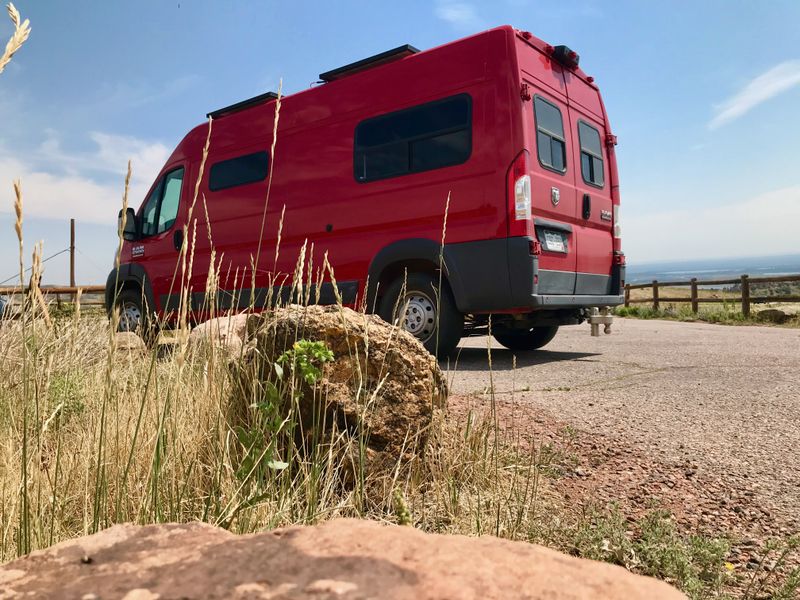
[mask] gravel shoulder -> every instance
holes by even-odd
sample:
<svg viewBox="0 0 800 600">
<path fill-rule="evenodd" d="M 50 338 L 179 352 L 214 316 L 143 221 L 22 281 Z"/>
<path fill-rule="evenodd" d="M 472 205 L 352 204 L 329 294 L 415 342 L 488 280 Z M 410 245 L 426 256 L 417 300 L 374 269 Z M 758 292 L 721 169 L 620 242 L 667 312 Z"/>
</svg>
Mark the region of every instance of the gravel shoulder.
<svg viewBox="0 0 800 600">
<path fill-rule="evenodd" d="M 564 484 L 576 493 L 644 505 L 655 499 L 672 508 L 687 528 L 723 530 L 761 537 L 796 533 L 800 524 L 800 330 L 765 327 L 735 327 L 697 323 L 616 319 L 612 335 L 591 338 L 587 326 L 563 328 L 547 348 L 534 353 L 512 353 L 486 337 L 464 340 L 457 362 L 445 366 L 454 395 L 485 403 L 492 385 L 500 408 L 511 415 L 517 424 L 557 436 L 560 429 L 576 430 L 582 465 L 577 475 Z"/>
</svg>

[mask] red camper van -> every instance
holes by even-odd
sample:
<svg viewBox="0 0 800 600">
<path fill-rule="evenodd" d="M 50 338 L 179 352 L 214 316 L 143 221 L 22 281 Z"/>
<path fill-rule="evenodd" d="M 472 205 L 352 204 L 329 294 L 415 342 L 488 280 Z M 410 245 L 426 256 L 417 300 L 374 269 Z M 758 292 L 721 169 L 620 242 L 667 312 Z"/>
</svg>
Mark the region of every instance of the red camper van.
<svg viewBox="0 0 800 600">
<path fill-rule="evenodd" d="M 192 217 L 188 222 L 209 124 L 201 124 L 188 133 L 169 158 L 138 211 L 129 209 L 120 267 L 109 275 L 105 301 L 109 310 L 120 307 L 122 328 L 136 330 L 173 321 L 180 302 L 178 257 L 184 235 L 194 240 L 192 279 L 189 283 L 192 319 L 203 319 L 212 242 L 221 264 L 215 302 L 222 309 L 262 308 L 269 298 L 288 298 L 301 249 L 306 247 L 305 265 L 321 266 L 325 252 L 335 273 L 336 291 L 328 274 L 310 297 L 318 302 L 362 306 L 402 325 L 434 352 L 451 353 L 463 336 L 486 333 L 490 315 L 493 335 L 504 346 L 517 350 L 536 349 L 551 341 L 559 326 L 583 322 L 592 308 L 621 304 L 625 259 L 621 249 L 615 139 L 596 83 L 578 67 L 579 56 L 567 46 L 551 46 L 527 32 L 503 26 L 423 52 L 406 45 L 322 74 L 318 85 L 281 99 L 274 157 L 272 153 L 277 95 L 268 93 L 208 114 L 213 120 L 209 151 Z M 267 195 L 265 227 L 261 228 Z"/>
</svg>

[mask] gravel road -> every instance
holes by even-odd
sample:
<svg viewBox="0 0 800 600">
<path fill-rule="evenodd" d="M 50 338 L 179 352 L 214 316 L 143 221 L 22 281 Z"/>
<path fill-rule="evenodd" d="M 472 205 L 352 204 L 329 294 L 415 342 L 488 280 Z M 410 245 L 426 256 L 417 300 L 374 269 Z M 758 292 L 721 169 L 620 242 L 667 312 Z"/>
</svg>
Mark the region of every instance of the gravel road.
<svg viewBox="0 0 800 600">
<path fill-rule="evenodd" d="M 800 517 L 800 329 L 747 326 L 725 326 L 697 323 L 616 319 L 612 334 L 591 338 L 588 325 L 563 328 L 546 349 L 530 353 L 517 353 L 514 367 L 514 354 L 491 340 L 492 379 L 497 398 L 540 410 L 587 433 L 599 434 L 633 447 L 664 464 L 691 465 L 700 475 L 713 476 L 733 487 L 746 487 L 753 502 L 764 508 L 767 517 L 795 531 Z M 484 337 L 464 340 L 456 366 L 445 364 L 453 393 L 468 396 L 485 395 L 490 381 L 487 347 L 491 339 Z"/>
</svg>

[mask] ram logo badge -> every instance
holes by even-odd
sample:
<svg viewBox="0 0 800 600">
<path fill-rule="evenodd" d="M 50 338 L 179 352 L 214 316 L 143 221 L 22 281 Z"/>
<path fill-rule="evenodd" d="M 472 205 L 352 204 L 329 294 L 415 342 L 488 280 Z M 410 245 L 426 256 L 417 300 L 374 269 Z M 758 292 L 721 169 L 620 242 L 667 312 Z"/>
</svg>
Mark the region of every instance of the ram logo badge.
<svg viewBox="0 0 800 600">
<path fill-rule="evenodd" d="M 552 187 L 551 190 L 551 200 L 553 205 L 556 206 L 559 204 L 560 198 L 560 191 L 557 187 Z"/>
<path fill-rule="evenodd" d="M 139 257 L 144 256 L 145 252 L 145 249 L 143 245 L 136 245 L 138 246 L 133 246 L 131 250 L 131 254 L 132 258 L 136 258 Z"/>
</svg>

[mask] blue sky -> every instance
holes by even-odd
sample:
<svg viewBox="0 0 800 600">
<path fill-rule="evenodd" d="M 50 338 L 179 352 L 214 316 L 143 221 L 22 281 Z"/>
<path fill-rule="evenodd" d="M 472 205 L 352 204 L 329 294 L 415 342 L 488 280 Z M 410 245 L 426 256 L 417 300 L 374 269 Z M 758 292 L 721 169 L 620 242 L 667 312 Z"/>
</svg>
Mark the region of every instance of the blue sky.
<svg viewBox="0 0 800 600">
<path fill-rule="evenodd" d="M 282 77 L 285 94 L 304 89 L 324 71 L 407 42 L 424 49 L 500 24 L 510 23 L 555 44 L 565 43 L 581 53 L 581 64 L 601 88 L 619 144 L 624 246 L 630 261 L 800 253 L 800 1 L 551 2 L 502 0 L 484 3 L 456 0 L 385 2 L 221 2 L 191 0 L 76 2 L 17 0 L 17 9 L 31 21 L 31 37 L 0 78 L 0 280 L 15 273 L 17 254 L 12 217 L 12 178 L 22 177 L 25 193 L 27 250 L 43 238 L 46 256 L 68 246 L 68 217 L 78 218 L 78 282 L 102 282 L 111 265 L 115 244 L 115 226 L 127 158 L 135 162 L 132 201 L 136 206 L 176 142 L 211 110 L 275 88 Z M 66 280 L 67 262 L 63 256 L 47 264 L 45 282 L 58 283 Z M 11 33 L 9 21 L 0 20 L 2 45 Z"/>
</svg>

